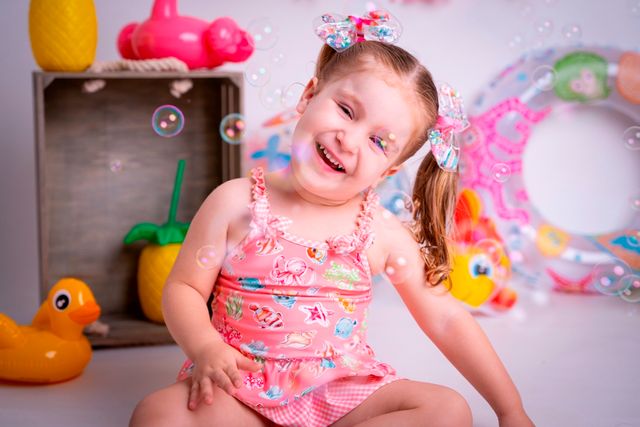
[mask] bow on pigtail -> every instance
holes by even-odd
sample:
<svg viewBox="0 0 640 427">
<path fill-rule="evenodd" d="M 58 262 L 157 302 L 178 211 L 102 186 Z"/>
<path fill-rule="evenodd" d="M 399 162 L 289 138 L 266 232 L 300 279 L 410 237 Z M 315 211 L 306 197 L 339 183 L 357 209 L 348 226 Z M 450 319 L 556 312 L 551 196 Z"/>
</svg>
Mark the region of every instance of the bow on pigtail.
<svg viewBox="0 0 640 427">
<path fill-rule="evenodd" d="M 428 142 L 430 143 L 431 149 L 439 167 L 445 171 L 456 172 L 460 154 L 460 149 L 456 142 L 456 135 L 462 132 L 469 126 L 469 122 L 464 111 L 463 102 L 459 93 L 446 83 L 442 83 L 438 89 L 439 113 L 436 124 L 428 133 Z"/>
<path fill-rule="evenodd" d="M 314 29 L 317 36 L 324 42 L 338 52 L 342 52 L 357 43 L 366 40 L 373 40 L 388 43 L 396 43 L 402 32 L 402 28 L 399 22 L 391 15 L 387 11 L 381 10 L 374 10 L 361 17 L 350 15 L 345 18 L 341 15 L 327 13 L 318 18 L 314 22 Z"/>
</svg>

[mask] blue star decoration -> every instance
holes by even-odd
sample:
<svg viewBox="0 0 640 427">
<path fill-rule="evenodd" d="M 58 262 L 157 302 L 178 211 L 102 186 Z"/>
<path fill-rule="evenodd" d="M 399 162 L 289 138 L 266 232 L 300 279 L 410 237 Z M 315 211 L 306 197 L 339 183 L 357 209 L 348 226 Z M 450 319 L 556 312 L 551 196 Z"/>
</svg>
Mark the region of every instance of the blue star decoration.
<svg viewBox="0 0 640 427">
<path fill-rule="evenodd" d="M 263 158 L 267 158 L 267 169 L 270 171 L 280 169 L 288 165 L 290 158 L 290 154 L 288 153 L 278 151 L 278 147 L 280 142 L 280 134 L 274 134 L 268 139 L 266 148 L 262 150 L 258 150 L 251 154 L 250 158 L 253 160 L 257 160 Z"/>
</svg>

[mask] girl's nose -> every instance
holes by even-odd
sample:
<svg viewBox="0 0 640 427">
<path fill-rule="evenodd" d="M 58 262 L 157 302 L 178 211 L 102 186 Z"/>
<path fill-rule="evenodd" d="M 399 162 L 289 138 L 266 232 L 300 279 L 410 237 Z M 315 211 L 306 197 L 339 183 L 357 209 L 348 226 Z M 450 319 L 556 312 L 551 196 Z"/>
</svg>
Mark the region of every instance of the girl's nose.
<svg viewBox="0 0 640 427">
<path fill-rule="evenodd" d="M 352 131 L 350 132 L 343 130 L 337 131 L 337 138 L 340 147 L 343 152 L 355 153 L 357 147 L 357 143 L 358 139 L 355 132 Z"/>
</svg>

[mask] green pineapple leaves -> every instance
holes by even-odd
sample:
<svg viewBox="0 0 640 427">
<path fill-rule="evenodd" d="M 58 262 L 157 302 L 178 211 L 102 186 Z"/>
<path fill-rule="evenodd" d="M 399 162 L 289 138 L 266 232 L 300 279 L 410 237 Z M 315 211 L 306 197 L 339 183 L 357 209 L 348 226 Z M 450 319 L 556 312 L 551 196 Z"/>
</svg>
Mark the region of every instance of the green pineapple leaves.
<svg viewBox="0 0 640 427">
<path fill-rule="evenodd" d="M 145 240 L 153 244 L 164 245 L 183 242 L 189 227 L 189 223 L 182 223 L 175 220 L 176 213 L 180 195 L 180 190 L 183 179 L 185 160 L 181 159 L 178 164 L 171 203 L 167 222 L 161 225 L 146 222 L 135 224 L 127 234 L 124 239 L 124 244 L 130 244 L 136 241 Z"/>
</svg>

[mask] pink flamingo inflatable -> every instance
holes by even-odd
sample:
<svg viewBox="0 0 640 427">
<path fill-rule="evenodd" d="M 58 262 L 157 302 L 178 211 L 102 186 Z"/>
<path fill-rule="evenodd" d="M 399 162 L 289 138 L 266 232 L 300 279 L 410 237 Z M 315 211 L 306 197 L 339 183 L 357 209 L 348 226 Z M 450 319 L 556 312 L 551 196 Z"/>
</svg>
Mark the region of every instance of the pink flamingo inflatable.
<svg viewBox="0 0 640 427">
<path fill-rule="evenodd" d="M 213 68 L 221 65 L 225 62 L 241 62 L 249 58 L 253 51 L 253 40 L 250 34 L 240 28 L 233 19 L 226 17 L 216 19 L 211 24 L 198 18 L 177 15 L 177 0 L 155 0 L 150 18 L 140 24 L 136 23 L 130 23 L 123 27 L 118 37 L 118 49 L 124 59 L 152 59 L 168 57 L 175 57 L 185 62 L 190 69 L 205 68 Z"/>
</svg>

